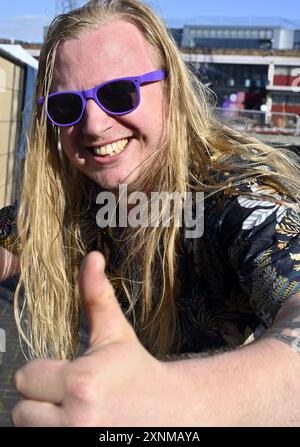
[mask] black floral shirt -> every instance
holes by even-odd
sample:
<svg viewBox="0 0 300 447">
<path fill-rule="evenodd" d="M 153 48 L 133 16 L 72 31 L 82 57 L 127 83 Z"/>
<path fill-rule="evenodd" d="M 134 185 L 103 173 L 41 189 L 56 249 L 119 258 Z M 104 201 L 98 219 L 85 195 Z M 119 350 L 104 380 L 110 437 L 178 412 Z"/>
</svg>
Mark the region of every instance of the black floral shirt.
<svg viewBox="0 0 300 447">
<path fill-rule="evenodd" d="M 204 221 L 204 232 L 202 237 L 194 239 L 186 239 L 182 231 L 182 248 L 179 258 L 178 276 L 179 286 L 176 300 L 182 338 L 181 352 L 197 352 L 224 347 L 234 347 L 249 343 L 259 336 L 270 326 L 282 304 L 300 289 L 300 213 L 298 207 L 293 204 L 287 206 L 282 200 L 283 196 L 269 186 L 260 184 L 254 179 L 248 181 L 234 193 L 218 193 L 205 200 Z M 17 255 L 18 251 L 15 222 L 16 206 L 0 209 L 0 244 Z M 83 226 L 91 250 L 97 248 L 97 238 L 95 234 L 95 217 L 92 213 Z M 249 192 L 257 194 L 258 198 L 249 197 Z M 265 195 L 271 195 L 275 201 L 266 199 Z"/>
<path fill-rule="evenodd" d="M 288 207 L 281 204 L 282 196 L 268 186 L 260 185 L 253 179 L 239 189 L 238 195 L 223 194 L 206 201 L 204 233 L 201 239 L 184 239 L 184 250 L 179 271 L 182 286 L 178 298 L 178 306 L 184 340 L 183 352 L 195 352 L 227 346 L 232 347 L 248 343 L 259 337 L 271 324 L 284 301 L 300 290 L 300 215 L 296 207 Z M 254 199 L 246 194 L 250 192 L 260 195 L 262 199 Z M 263 194 L 272 196 L 278 203 L 264 199 Z"/>
</svg>

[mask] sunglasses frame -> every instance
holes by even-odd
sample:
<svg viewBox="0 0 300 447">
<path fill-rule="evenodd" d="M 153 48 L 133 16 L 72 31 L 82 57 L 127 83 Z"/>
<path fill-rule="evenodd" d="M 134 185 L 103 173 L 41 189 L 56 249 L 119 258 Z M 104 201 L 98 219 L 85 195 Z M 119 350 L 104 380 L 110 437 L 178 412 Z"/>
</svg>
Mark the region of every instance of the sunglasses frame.
<svg viewBox="0 0 300 447">
<path fill-rule="evenodd" d="M 46 104 L 46 113 L 49 120 L 53 125 L 61 127 L 72 126 L 78 123 L 82 118 L 85 112 L 86 108 L 86 104 L 88 99 L 93 99 L 96 103 L 103 111 L 109 115 L 114 116 L 119 116 L 127 114 L 137 109 L 140 104 L 141 97 L 140 92 L 140 86 L 143 84 L 155 82 L 165 79 L 166 72 L 162 70 L 157 70 L 145 74 L 140 76 L 125 77 L 113 79 L 105 82 L 87 90 L 68 90 L 59 92 L 55 92 L 51 93 L 46 97 L 40 97 L 38 100 L 38 105 Z M 117 81 L 129 81 L 133 83 L 136 87 L 137 95 L 138 100 L 136 105 L 128 111 L 122 112 L 113 112 L 105 108 L 100 102 L 97 96 L 97 93 L 100 88 Z M 60 124 L 54 121 L 49 114 L 47 108 L 47 100 L 50 98 L 65 94 L 69 94 L 67 93 L 75 94 L 81 98 L 82 105 L 82 109 L 80 115 L 76 120 L 66 124 Z"/>
</svg>

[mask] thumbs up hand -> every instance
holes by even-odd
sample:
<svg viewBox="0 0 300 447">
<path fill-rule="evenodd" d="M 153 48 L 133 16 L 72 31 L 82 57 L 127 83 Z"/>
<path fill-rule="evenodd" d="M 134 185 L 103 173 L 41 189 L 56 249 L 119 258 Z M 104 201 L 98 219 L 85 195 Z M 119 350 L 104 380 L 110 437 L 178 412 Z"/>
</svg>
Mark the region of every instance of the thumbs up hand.
<svg viewBox="0 0 300 447">
<path fill-rule="evenodd" d="M 132 327 L 126 319 L 115 296 L 113 288 L 105 274 L 105 262 L 103 256 L 96 252 L 92 252 L 86 257 L 79 276 L 79 287 L 87 313 L 89 324 L 89 347 L 85 354 L 73 361 L 42 359 L 33 360 L 15 374 L 15 383 L 17 390 L 23 398 L 13 409 L 12 418 L 16 426 L 161 426 L 170 424 L 170 409 L 167 404 L 172 393 L 169 389 L 169 378 L 167 372 L 167 364 L 159 361 L 150 355 L 143 347 L 137 338 Z"/>
</svg>

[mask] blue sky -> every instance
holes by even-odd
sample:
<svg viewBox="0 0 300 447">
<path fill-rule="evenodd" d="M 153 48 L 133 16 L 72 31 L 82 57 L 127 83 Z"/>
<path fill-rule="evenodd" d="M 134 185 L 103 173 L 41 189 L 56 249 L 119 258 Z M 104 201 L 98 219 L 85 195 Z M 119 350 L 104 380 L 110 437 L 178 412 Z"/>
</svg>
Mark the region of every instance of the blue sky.
<svg viewBox="0 0 300 447">
<path fill-rule="evenodd" d="M 251 18 L 264 17 L 285 18 L 298 23 L 300 29 L 300 4 L 299 0 L 250 0 L 246 1 L 240 0 L 150 0 L 146 1 L 172 26 L 179 26 L 183 23 L 199 21 L 207 22 L 211 18 L 218 18 L 216 23 L 226 22 L 226 18 L 234 18 L 238 17 L 250 20 Z M 0 0 L 0 37 L 5 37 L 17 39 L 24 39 L 37 42 L 42 40 L 43 30 L 43 26 L 49 23 L 56 12 L 56 0 Z"/>
</svg>

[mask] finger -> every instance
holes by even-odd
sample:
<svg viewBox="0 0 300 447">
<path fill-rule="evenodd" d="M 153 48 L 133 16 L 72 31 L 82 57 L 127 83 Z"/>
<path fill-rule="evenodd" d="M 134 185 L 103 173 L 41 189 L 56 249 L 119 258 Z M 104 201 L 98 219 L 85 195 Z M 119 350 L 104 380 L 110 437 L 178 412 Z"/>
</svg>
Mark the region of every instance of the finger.
<svg viewBox="0 0 300 447">
<path fill-rule="evenodd" d="M 40 402 L 28 400 L 22 400 L 17 403 L 12 412 L 12 421 L 15 427 L 60 427 L 65 426 L 65 417 L 64 412 L 62 408 L 53 404 L 46 402 Z"/>
<path fill-rule="evenodd" d="M 89 333 L 90 347 L 95 345 L 112 343 L 129 337 L 134 336 L 134 331 L 126 319 L 115 296 L 114 290 L 105 273 L 105 261 L 103 256 L 98 252 L 91 252 L 85 259 L 80 272 L 79 279 L 79 286 L 81 295 L 86 309 L 89 326 Z"/>
<path fill-rule="evenodd" d="M 14 383 L 17 390 L 21 396 L 27 399 L 39 401 L 46 401 L 54 404 L 58 404 L 62 402 L 64 393 L 63 392 L 63 371 L 69 362 L 65 360 L 37 359 L 30 362 L 16 372 L 14 379 Z"/>
</svg>

